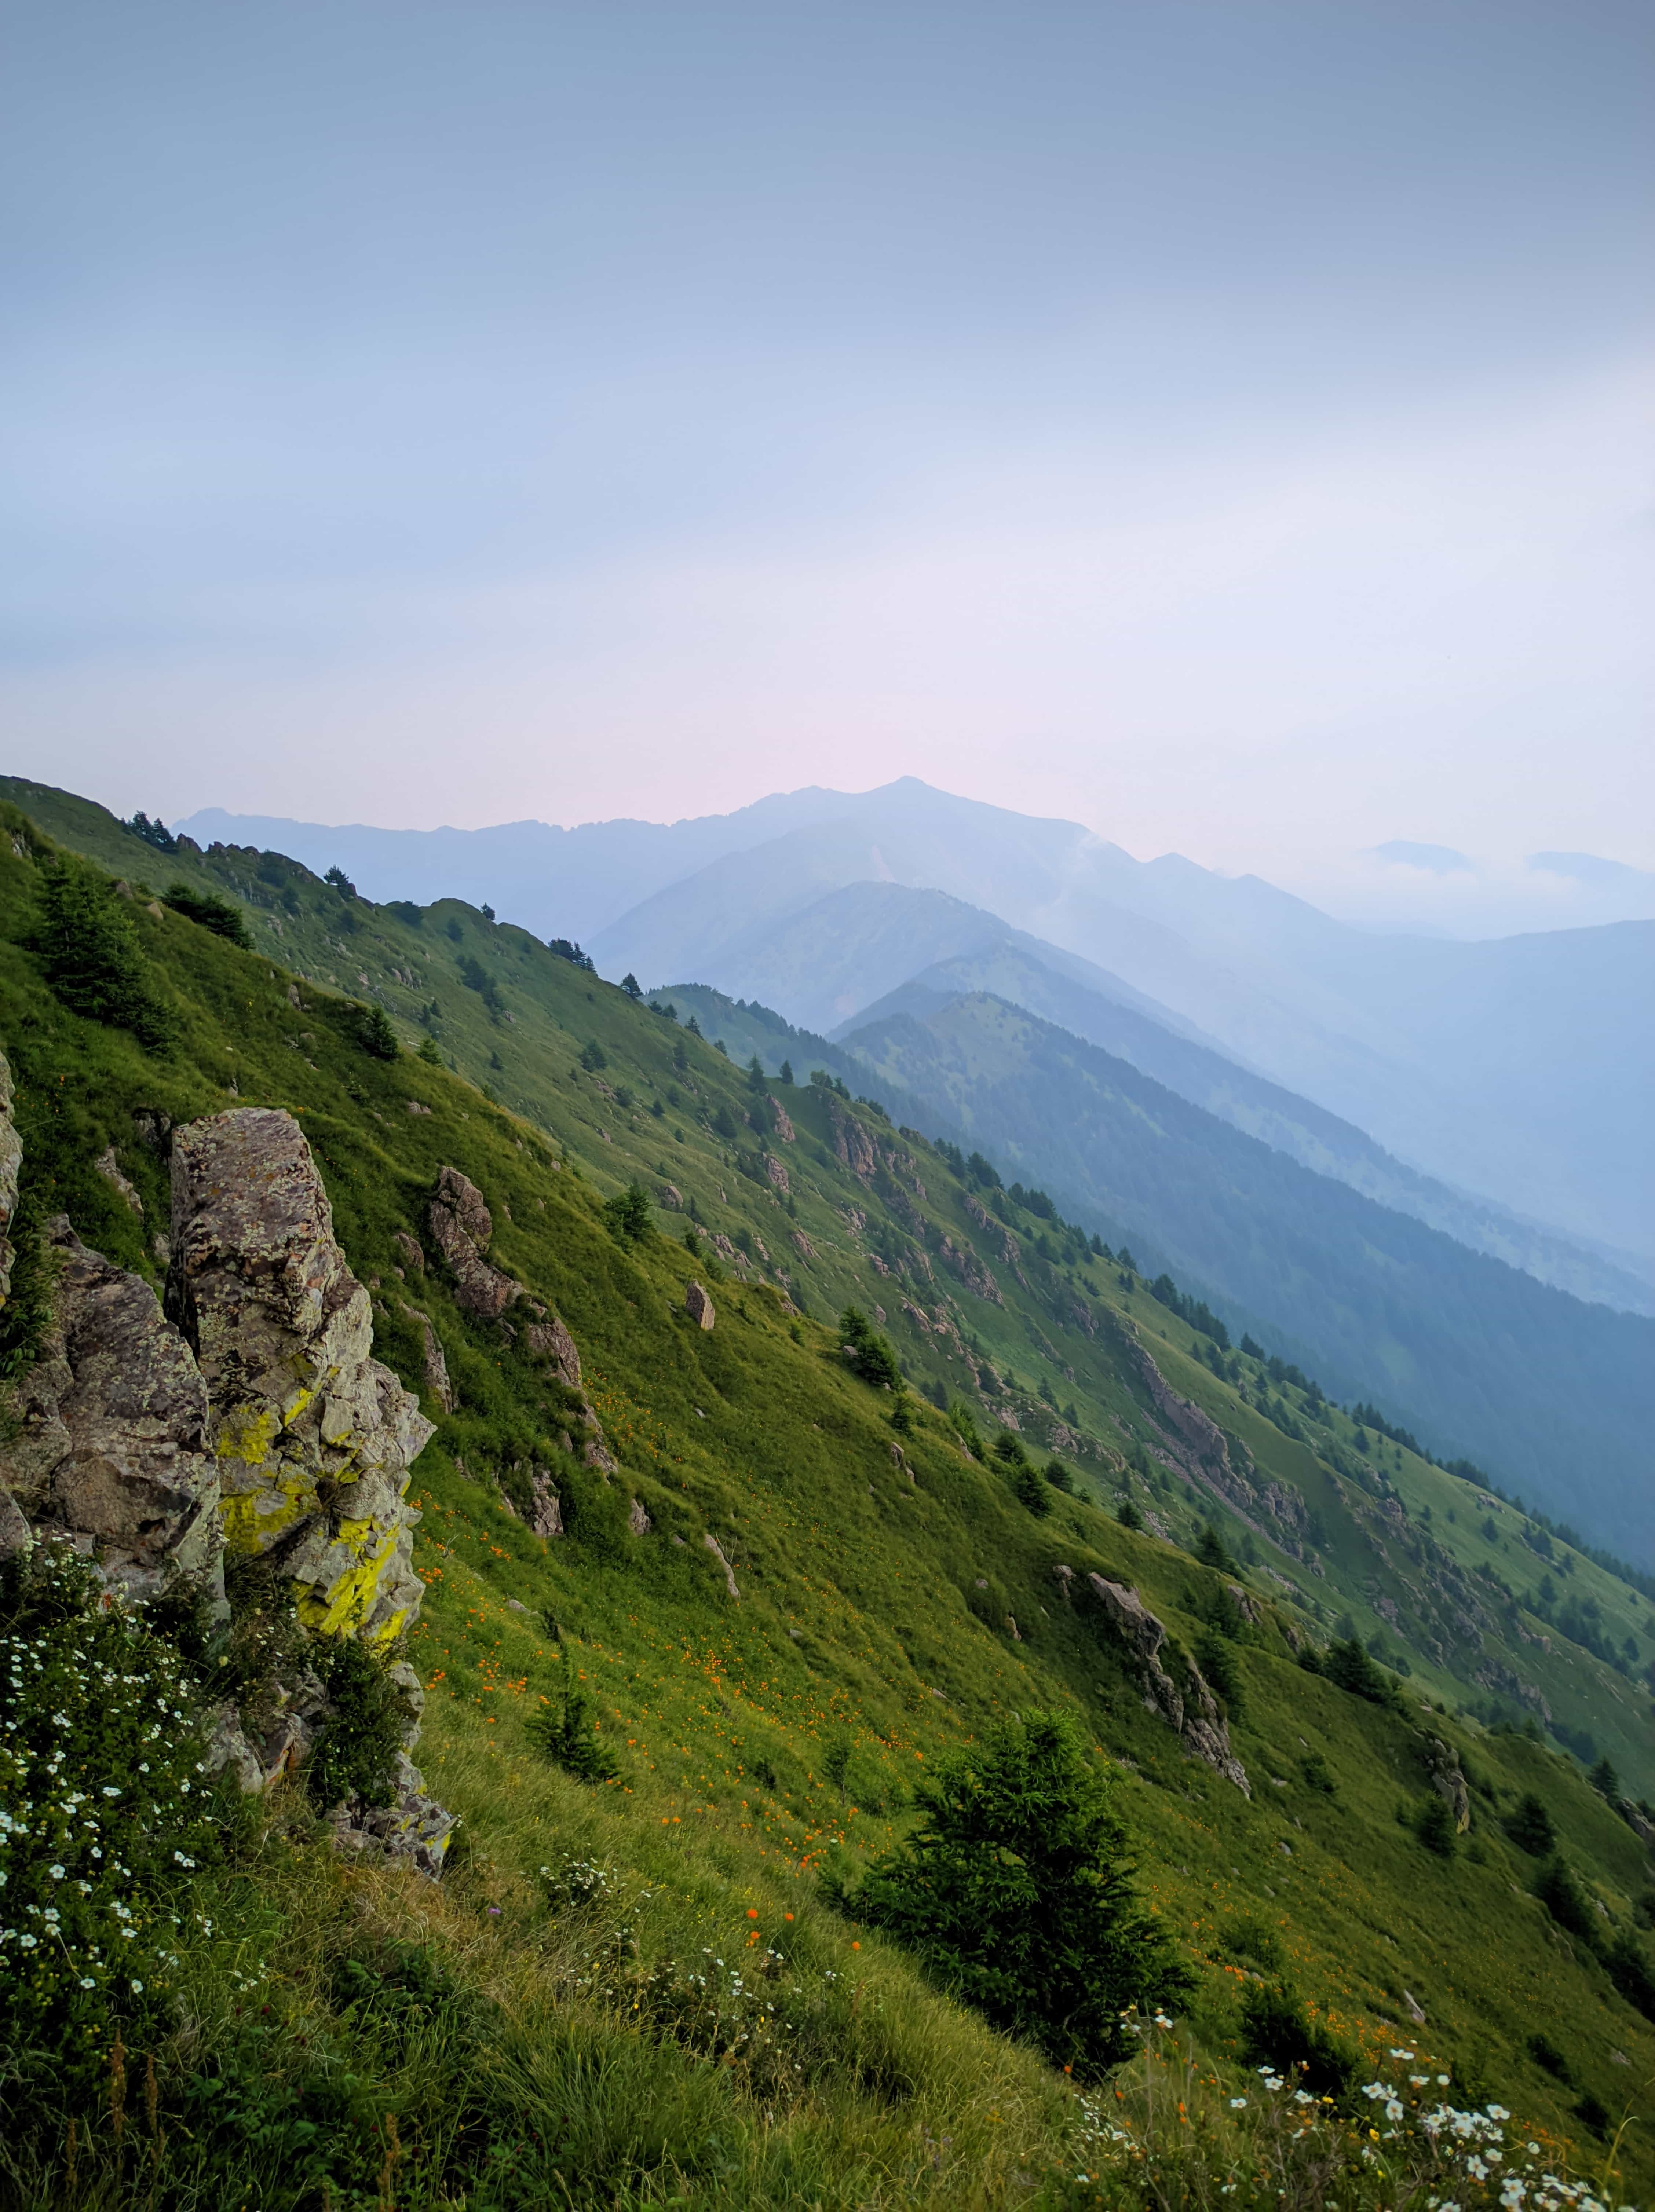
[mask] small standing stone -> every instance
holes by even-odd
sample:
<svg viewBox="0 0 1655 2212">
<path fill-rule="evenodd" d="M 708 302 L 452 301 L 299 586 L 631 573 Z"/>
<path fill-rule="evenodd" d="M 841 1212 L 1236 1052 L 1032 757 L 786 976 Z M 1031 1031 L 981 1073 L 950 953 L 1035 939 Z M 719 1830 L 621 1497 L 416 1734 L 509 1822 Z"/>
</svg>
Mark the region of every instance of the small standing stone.
<svg viewBox="0 0 1655 2212">
<path fill-rule="evenodd" d="M 707 1291 L 699 1282 L 691 1281 L 688 1286 L 685 1297 L 685 1310 L 691 1319 L 702 1329 L 710 1331 L 715 1325 L 715 1314 L 713 1303 Z"/>
</svg>

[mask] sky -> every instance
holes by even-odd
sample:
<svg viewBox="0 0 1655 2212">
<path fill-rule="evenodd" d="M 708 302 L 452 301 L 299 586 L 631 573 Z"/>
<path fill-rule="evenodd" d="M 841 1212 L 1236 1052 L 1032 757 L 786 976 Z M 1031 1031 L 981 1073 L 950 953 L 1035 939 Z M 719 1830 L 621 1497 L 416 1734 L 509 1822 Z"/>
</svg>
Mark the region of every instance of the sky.
<svg viewBox="0 0 1655 2212">
<path fill-rule="evenodd" d="M 1536 848 L 1654 867 L 1655 15 L 1640 0 L 1133 0 L 557 6 L 547 0 L 285 0 L 278 9 L 63 0 L 7 18 L 0 94 L 0 766 L 173 819 L 202 806 L 401 827 L 709 813 L 807 782 L 861 789 L 906 773 L 979 799 L 1080 821 L 1131 850 L 1259 872 L 1353 911 L 1399 883 L 1451 905 L 1468 872 L 1376 854 L 1430 846 L 1469 856 L 1472 879 L 1517 881 Z"/>
</svg>

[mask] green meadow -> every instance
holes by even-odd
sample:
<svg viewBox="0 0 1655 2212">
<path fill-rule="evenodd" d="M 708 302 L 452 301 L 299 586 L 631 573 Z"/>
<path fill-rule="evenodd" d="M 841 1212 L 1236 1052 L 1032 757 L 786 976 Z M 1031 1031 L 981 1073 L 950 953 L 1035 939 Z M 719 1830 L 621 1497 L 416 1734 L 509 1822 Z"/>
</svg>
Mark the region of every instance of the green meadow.
<svg viewBox="0 0 1655 2212">
<path fill-rule="evenodd" d="M 0 841 L 0 1042 L 12 1065 L 27 1202 L 160 1287 L 167 1172 L 132 1120 L 273 1104 L 298 1115 L 326 1178 L 341 1243 L 374 1297 L 375 1344 L 438 1425 L 412 1474 L 425 1604 L 405 1648 L 427 1690 L 418 1765 L 462 1823 L 441 1885 L 339 1857 L 299 1785 L 221 1810 L 219 1849 L 187 1884 L 192 1923 L 171 2003 L 92 2065 L 14 2046 L 3 2060 L 0 2193 L 17 2206 L 847 2207 L 1501 2201 L 1431 2179 L 1359 2085 L 1394 2081 L 1411 2117 L 1434 2099 L 1509 2110 L 1511 2144 L 1619 2205 L 1651 2193 L 1655 2027 L 1626 1994 L 1655 1904 L 1648 1852 L 1589 1769 L 1606 1758 L 1633 1798 L 1652 1791 L 1647 1598 L 1482 1485 L 1437 1466 L 1185 1319 L 1114 1255 L 857 1099 L 728 1048 L 469 907 L 374 907 L 272 854 L 157 851 L 87 803 L 11 781 Z M 1169 2028 L 1141 2021 L 1142 2058 L 1086 2082 L 989 2025 L 855 1910 L 862 1872 L 910 1835 L 926 1779 L 1031 1711 L 1068 1715 L 1126 1824 L 1140 1891 L 1190 1975 Z M 569 1409 L 509 1334 L 462 1313 L 436 1261 L 407 1261 L 441 1167 L 470 1176 L 493 1210 L 492 1258 L 567 1322 L 616 1472 L 565 1450 Z M 36 950 L 44 880 L 59 848 L 87 855 L 133 933 L 167 1033 L 157 1043 L 68 1010 Z M 1155 1713 L 1086 1582 L 1129 1585 L 1214 1683 L 1251 1796 L 1194 1758 Z M 1248 2004 L 1266 1990 L 1352 2054 L 1349 2092 L 1293 2124 L 1270 2118 Z M 1252 1492 L 1299 1501 L 1267 1514 L 1168 1442 L 1144 1354 L 1171 1392 L 1209 1417 Z M 1545 1805 L 1586 1917 L 1574 1929 L 1536 1893 L 1549 1864 L 1508 1832 L 1527 1796 Z M 890 1340 L 908 1388 L 873 1388 L 843 1352 L 839 1316 L 854 1305 Z M 572 1692 L 610 1778 L 577 1780 L 544 1747 Z M 1434 1743 L 1466 1778 L 1469 1829 L 1433 1838 Z M 1381 1695 L 1359 1695 L 1300 1660 L 1335 1644 L 1365 1647 Z M 565 1534 L 529 1533 L 531 1468 L 551 1470 Z M 426 1386 L 420 1316 L 436 1328 L 457 1401 L 447 1413 Z M 245 944 L 165 901 L 176 887 L 233 908 Z M 637 1184 L 649 1209 L 636 1238 L 608 1202 Z M 1010 1435 L 1040 1478 L 1021 1482 L 989 1442 Z M 710 1332 L 685 1310 L 691 1280 L 715 1303 Z M 111 1146 L 142 1213 L 96 1168 Z"/>
</svg>

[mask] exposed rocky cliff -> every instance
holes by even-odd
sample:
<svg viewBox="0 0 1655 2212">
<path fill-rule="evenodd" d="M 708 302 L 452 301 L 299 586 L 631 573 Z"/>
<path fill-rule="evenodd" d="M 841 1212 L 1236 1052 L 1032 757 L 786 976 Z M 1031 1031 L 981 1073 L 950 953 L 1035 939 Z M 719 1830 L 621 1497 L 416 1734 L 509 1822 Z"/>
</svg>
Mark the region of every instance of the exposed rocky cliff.
<svg viewBox="0 0 1655 2212">
<path fill-rule="evenodd" d="M 37 1359 L 11 1395 L 12 1432 L 0 1446 L 0 1479 L 28 1528 L 67 1538 L 95 1557 L 107 1580 L 140 1598 L 154 1595 L 171 1572 L 181 1571 L 205 1578 L 222 1601 L 220 1482 L 210 1444 L 208 1391 L 190 1347 L 166 1319 L 150 1286 L 82 1244 L 64 1216 L 46 1224 L 42 1242 L 55 1276 L 52 1314 Z"/>
<path fill-rule="evenodd" d="M 371 1302 L 335 1239 L 327 1195 L 299 1124 L 287 1113 L 249 1107 L 171 1130 L 172 1237 L 165 1310 L 148 1284 L 83 1244 L 65 1216 L 46 1224 L 42 1247 L 52 1273 L 51 1310 L 36 1359 L 13 1389 L 0 1458 L 0 1549 L 25 1550 L 41 1539 L 67 1540 L 94 1561 L 106 1583 L 142 1601 L 183 1576 L 205 1589 L 222 1619 L 225 1552 L 265 1556 L 291 1585 L 300 1620 L 317 1635 L 356 1634 L 383 1649 L 415 1618 L 423 1589 L 411 1565 L 414 1512 L 404 1503 L 411 1464 L 433 1428 L 394 1373 L 372 1357 Z M 396 1852 L 436 1873 L 453 1820 L 429 1799 L 405 1753 L 417 1738 L 421 1690 L 411 1668 L 392 1667 L 411 1718 L 386 1806 L 344 1805 L 335 1817 L 344 1841 Z M 207 1763 L 257 1790 L 299 1762 L 328 1716 L 316 1679 L 304 1669 L 299 1680 L 275 1686 L 274 1715 L 251 1733 L 230 1707 L 212 1717 Z M 20 1158 L 8 1079 L 0 1084 L 0 1192 L 9 1224 Z"/>
</svg>

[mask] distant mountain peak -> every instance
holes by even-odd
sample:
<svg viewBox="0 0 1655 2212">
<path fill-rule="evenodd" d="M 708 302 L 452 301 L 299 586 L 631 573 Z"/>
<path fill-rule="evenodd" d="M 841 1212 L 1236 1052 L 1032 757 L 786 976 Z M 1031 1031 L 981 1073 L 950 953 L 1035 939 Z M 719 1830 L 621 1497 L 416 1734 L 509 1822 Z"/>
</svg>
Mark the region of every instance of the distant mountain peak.
<svg viewBox="0 0 1655 2212">
<path fill-rule="evenodd" d="M 1390 864 L 1421 869 L 1438 875 L 1474 871 L 1470 858 L 1455 849 L 1435 844 L 1403 840 L 1393 840 L 1365 849 L 1365 857 L 1376 858 Z"/>
<path fill-rule="evenodd" d="M 1655 881 L 1652 872 L 1604 857 L 1582 853 L 1549 851 L 1531 854 L 1527 864 L 1531 871 L 1543 872 L 1594 886 L 1631 885 Z"/>
</svg>

